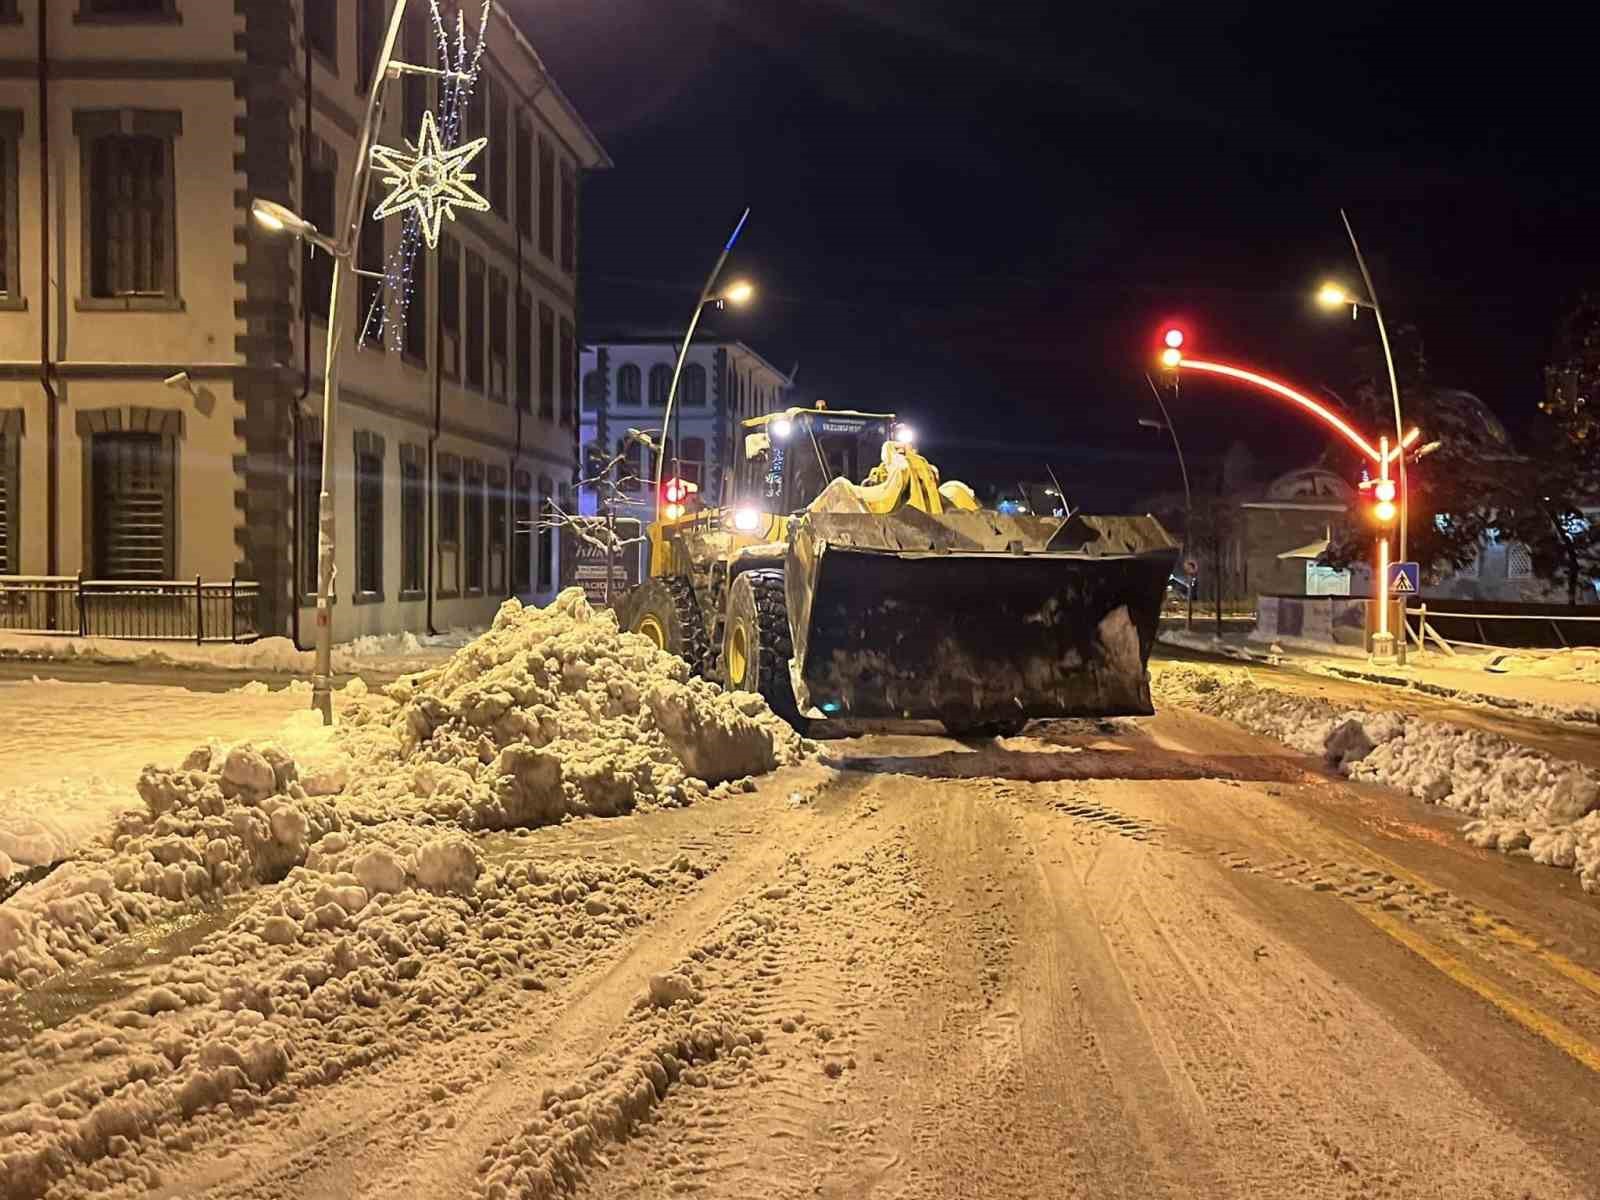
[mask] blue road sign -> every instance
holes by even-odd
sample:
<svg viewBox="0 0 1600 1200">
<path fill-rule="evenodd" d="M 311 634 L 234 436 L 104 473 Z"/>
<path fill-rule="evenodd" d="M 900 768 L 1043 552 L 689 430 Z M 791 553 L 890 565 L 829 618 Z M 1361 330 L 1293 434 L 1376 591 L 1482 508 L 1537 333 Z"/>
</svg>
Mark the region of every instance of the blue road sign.
<svg viewBox="0 0 1600 1200">
<path fill-rule="evenodd" d="M 1420 571 L 1418 562 L 1397 562 L 1389 565 L 1387 587 L 1390 594 L 1399 596 L 1416 595 L 1420 594 Z"/>
</svg>

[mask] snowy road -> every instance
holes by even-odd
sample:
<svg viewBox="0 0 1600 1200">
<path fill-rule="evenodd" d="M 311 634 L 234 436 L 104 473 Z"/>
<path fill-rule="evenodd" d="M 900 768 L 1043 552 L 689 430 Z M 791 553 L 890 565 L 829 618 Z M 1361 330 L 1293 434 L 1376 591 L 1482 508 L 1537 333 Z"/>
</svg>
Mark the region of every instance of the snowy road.
<svg viewBox="0 0 1600 1200">
<path fill-rule="evenodd" d="M 263 1101 L 208 1110 L 154 1145 L 114 1144 L 110 1159 L 57 1181 L 47 1193 L 271 1198 L 531 1196 L 924 1197 L 1592 1197 L 1592 1136 L 1600 1124 L 1600 907 L 1569 876 L 1464 845 L 1449 814 L 1328 776 L 1306 758 L 1209 717 L 1172 709 L 1148 721 L 1048 726 L 998 745 L 885 733 L 825 743 L 823 761 L 770 776 L 757 792 L 616 819 L 486 836 L 485 856 L 496 862 L 678 863 L 682 881 L 637 890 L 623 918 L 539 980 L 492 974 L 460 1015 L 357 1007 L 327 1026 L 327 1070 L 307 1062 Z M 678 1030 L 639 1000 L 652 975 L 693 979 L 695 1020 L 747 1032 L 729 1037 Z M 4 1108 L 24 1089 L 93 1087 L 96 1058 L 0 1085 Z M 640 1089 L 639 1073 L 668 1037 L 682 1069 Z M 573 1129 L 562 1121 L 597 1096 L 613 1096 L 615 1117 Z M 60 997 L 65 1013 L 123 986 L 103 973 L 96 986 Z M 0 1051 L 15 1046 L 17 1011 L 0 1012 Z M 61 1015 L 37 1005 L 20 1016 L 50 1024 Z M 267 904 L 272 887 L 237 903 Z"/>
</svg>

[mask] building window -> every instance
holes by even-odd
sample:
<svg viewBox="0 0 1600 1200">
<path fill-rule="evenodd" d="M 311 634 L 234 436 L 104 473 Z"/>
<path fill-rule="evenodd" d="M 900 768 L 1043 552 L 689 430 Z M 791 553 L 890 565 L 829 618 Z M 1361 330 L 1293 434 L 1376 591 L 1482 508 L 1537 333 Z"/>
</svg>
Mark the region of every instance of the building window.
<svg viewBox="0 0 1600 1200">
<path fill-rule="evenodd" d="M 366 432 L 356 432 L 354 439 L 355 461 L 355 481 L 356 600 L 383 598 L 382 550 L 383 546 L 383 480 L 384 440 Z"/>
<path fill-rule="evenodd" d="M 489 348 L 489 391 L 491 398 L 503 403 L 507 395 L 508 317 L 508 284 L 506 276 L 498 270 L 491 270 L 489 278 L 489 305 L 488 326 Z"/>
<path fill-rule="evenodd" d="M 630 363 L 618 368 L 618 405 L 635 407 L 640 404 L 641 384 L 641 375 L 639 366 Z"/>
<path fill-rule="evenodd" d="M 481 592 L 484 585 L 484 522 L 485 518 L 484 489 L 484 468 L 482 463 L 468 460 L 465 465 L 464 539 L 465 557 L 465 586 L 468 592 Z"/>
<path fill-rule="evenodd" d="M 540 390 L 540 417 L 546 420 L 554 420 L 556 395 L 555 356 L 555 320 L 553 310 L 542 302 L 539 306 L 539 338 L 538 343 Z"/>
<path fill-rule="evenodd" d="M 561 424 L 570 428 L 575 424 L 577 415 L 576 358 L 575 333 L 571 321 L 563 317 L 560 322 L 559 349 L 560 359 L 559 376 Z"/>
<path fill-rule="evenodd" d="M 302 595 L 308 597 L 316 595 L 318 584 L 318 538 L 320 507 L 320 487 L 322 444 L 320 437 L 303 436 L 296 482 L 299 526 L 300 560 L 300 586 Z"/>
<path fill-rule="evenodd" d="M 411 248 L 410 285 L 409 294 L 401 296 L 400 302 L 403 306 L 403 353 L 423 365 L 427 360 L 428 338 L 428 255 L 424 247 L 414 244 Z"/>
<path fill-rule="evenodd" d="M 405 60 L 414 65 L 427 66 L 431 64 L 430 22 L 419 9 L 412 9 L 403 20 L 401 41 Z M 430 81 L 428 76 L 408 73 L 402 77 L 402 108 L 405 132 L 420 130 L 424 112 L 430 107 Z"/>
<path fill-rule="evenodd" d="M 307 168 L 304 191 L 303 216 L 319 229 L 333 229 L 335 224 L 337 160 L 329 154 L 311 162 Z M 325 322 L 328 318 L 334 262 L 333 257 L 306 242 L 303 247 L 302 300 L 305 312 Z"/>
<path fill-rule="evenodd" d="M 671 378 L 671 369 L 664 364 L 657 364 L 651 368 L 649 379 L 649 400 L 650 406 L 664 408 L 667 404 Z"/>
<path fill-rule="evenodd" d="M 538 139 L 538 169 L 539 247 L 542 254 L 553 261 L 555 257 L 555 160 L 553 151 L 548 141 L 542 136 Z"/>
<path fill-rule="evenodd" d="M 441 454 L 438 459 L 437 513 L 436 518 L 438 554 L 438 595 L 453 596 L 460 594 L 460 580 L 461 461 L 457 456 Z"/>
<path fill-rule="evenodd" d="M 384 11 L 384 0 L 357 0 L 356 13 L 356 74 L 358 91 L 365 93 L 369 88 L 385 34 Z"/>
<path fill-rule="evenodd" d="M 489 142 L 487 147 L 488 197 L 494 213 L 509 220 L 508 197 L 508 157 L 512 148 L 508 135 L 508 115 L 505 88 L 487 77 L 485 83 L 488 93 L 489 115 Z"/>
<path fill-rule="evenodd" d="M 564 271 L 574 274 L 576 267 L 577 229 L 577 191 L 575 170 L 570 163 L 563 162 L 561 166 L 561 205 L 562 211 L 561 266 Z"/>
<path fill-rule="evenodd" d="M 464 120 L 465 131 L 460 140 L 462 144 L 487 135 L 487 104 L 486 87 L 476 87 L 468 99 Z M 481 174 L 478 181 L 482 181 Z"/>
<path fill-rule="evenodd" d="M 488 498 L 488 590 L 502 596 L 506 589 L 507 541 L 508 537 L 506 471 L 503 467 L 490 467 L 487 474 Z"/>
<path fill-rule="evenodd" d="M 1507 547 L 1507 580 L 1527 580 L 1534 577 L 1532 558 L 1528 547 L 1519 543 L 1513 543 Z"/>
<path fill-rule="evenodd" d="M 485 299 L 485 268 L 483 260 L 470 250 L 466 255 L 465 374 L 466 385 L 481 392 L 485 387 L 485 340 L 483 322 Z"/>
<path fill-rule="evenodd" d="M 0 575 L 20 573 L 20 549 L 18 545 L 18 467 L 20 455 L 20 410 L 0 415 Z"/>
<path fill-rule="evenodd" d="M 519 121 L 516 126 L 515 141 L 515 183 L 516 227 L 523 236 L 530 239 L 533 235 L 533 197 L 532 180 L 533 164 L 531 131 L 525 123 Z"/>
<path fill-rule="evenodd" d="M 322 57 L 330 70 L 337 74 L 338 60 L 338 15 L 342 5 L 331 0 L 324 0 L 320 3 L 311 0 L 303 5 L 305 24 L 305 37 L 312 50 Z"/>
<path fill-rule="evenodd" d="M 516 363 L 516 407 L 522 412 L 532 412 L 532 404 L 534 368 L 533 339 L 533 312 L 531 299 L 526 292 L 518 294 L 515 339 Z"/>
<path fill-rule="evenodd" d="M 385 286 L 384 280 L 358 276 L 358 300 L 355 336 L 358 345 L 366 345 L 382 349 L 385 318 L 384 294 Z M 385 266 L 385 222 L 369 218 L 362 223 L 357 247 L 356 268 L 383 274 Z"/>
<path fill-rule="evenodd" d="M 554 530 L 555 509 L 554 490 L 550 476 L 541 475 L 539 481 L 540 496 L 539 509 L 542 517 L 537 539 L 537 566 L 538 576 L 537 585 L 540 592 L 550 591 L 554 587 L 553 580 L 555 537 Z"/>
<path fill-rule="evenodd" d="M 452 238 L 443 238 L 440 243 L 439 261 L 440 347 L 442 373 L 452 379 L 460 379 L 460 245 Z"/>
<path fill-rule="evenodd" d="M 534 533 L 532 526 L 533 518 L 532 483 L 530 473 L 519 471 L 514 475 L 512 581 L 513 590 L 518 594 L 527 594 L 532 591 L 531 550 Z"/>
<path fill-rule="evenodd" d="M 176 0 L 80 0 L 76 19 L 81 22 L 110 22 L 126 20 L 173 20 L 177 19 Z"/>
<path fill-rule="evenodd" d="M 14 110 L 0 110 L 0 308 L 18 308 L 22 306 L 19 267 L 19 212 L 17 143 L 20 138 L 22 126 L 20 113 Z"/>
<path fill-rule="evenodd" d="M 584 374 L 582 402 L 584 411 L 595 411 L 599 409 L 603 395 L 604 381 L 599 370 L 593 369 Z"/>
<path fill-rule="evenodd" d="M 92 562 L 94 578 L 112 580 L 159 580 L 171 578 L 175 571 L 172 559 L 173 533 L 174 456 L 169 439 L 155 433 L 96 433 L 91 436 Z"/>
<path fill-rule="evenodd" d="M 706 403 L 706 371 L 700 364 L 689 364 L 685 366 L 681 382 L 682 404 L 687 407 L 704 407 Z"/>
<path fill-rule="evenodd" d="M 424 531 L 426 488 L 424 466 L 424 451 L 418 446 L 400 445 L 401 522 L 401 598 L 406 599 L 421 595 L 425 586 Z"/>
<path fill-rule="evenodd" d="M 75 125 L 82 141 L 84 168 L 84 204 L 90 215 L 84 226 L 85 293 L 91 307 L 148 307 L 169 307 L 177 297 L 174 194 L 173 139 L 181 125 L 179 114 L 128 110 L 94 110 L 75 113 Z"/>
</svg>

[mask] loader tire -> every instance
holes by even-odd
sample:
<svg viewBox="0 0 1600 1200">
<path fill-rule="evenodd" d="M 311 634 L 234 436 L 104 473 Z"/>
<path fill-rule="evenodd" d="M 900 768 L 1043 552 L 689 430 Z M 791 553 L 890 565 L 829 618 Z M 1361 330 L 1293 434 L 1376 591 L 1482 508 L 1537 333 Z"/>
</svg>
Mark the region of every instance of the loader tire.
<svg viewBox="0 0 1600 1200">
<path fill-rule="evenodd" d="M 708 640 L 701 614 L 692 586 L 687 579 L 670 577 L 650 580 L 638 587 L 630 597 L 627 609 L 626 630 L 644 636 L 659 648 L 685 659 L 694 675 L 703 673 L 707 656 Z"/>
<path fill-rule="evenodd" d="M 787 613 L 783 571 L 753 570 L 737 576 L 729 590 L 721 663 L 727 688 L 760 693 L 774 712 L 805 735 L 810 723 L 800 715 L 791 684 L 789 662 L 792 652 L 791 632 Z"/>
<path fill-rule="evenodd" d="M 957 739 L 981 739 L 1016 736 L 1022 732 L 1027 723 L 1027 718 L 1012 718 L 1004 720 L 967 724 L 956 722 L 942 722 L 948 735 Z"/>
</svg>

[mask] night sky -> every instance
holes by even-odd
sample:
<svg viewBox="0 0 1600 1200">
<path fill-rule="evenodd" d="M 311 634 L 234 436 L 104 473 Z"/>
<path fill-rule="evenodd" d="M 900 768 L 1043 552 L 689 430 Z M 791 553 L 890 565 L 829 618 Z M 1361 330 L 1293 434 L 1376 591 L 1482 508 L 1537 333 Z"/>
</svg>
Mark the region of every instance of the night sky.
<svg viewBox="0 0 1600 1200">
<path fill-rule="evenodd" d="M 759 283 L 760 304 L 720 323 L 836 406 L 891 408 L 916 422 L 944 465 L 981 475 L 974 445 L 997 471 L 1039 475 L 1038 464 L 1142 492 L 1173 484 L 1165 446 L 1135 419 L 1155 413 L 1142 375 L 1164 323 L 1181 319 L 1196 351 L 1253 364 L 1308 386 L 1349 390 L 1353 350 L 1376 341 L 1373 324 L 1319 311 L 1308 298 L 1325 274 L 1359 282 L 1337 211 L 1346 206 L 1374 271 L 1390 323 L 1419 325 L 1436 382 L 1477 392 L 1518 432 L 1533 414 L 1555 322 L 1581 287 L 1600 284 L 1589 42 L 1562 9 L 1534 4 L 1476 14 L 1471 5 L 1076 3 L 1000 0 L 980 5 L 918 0 L 512 0 L 508 5 L 617 164 L 585 182 L 581 306 L 586 331 L 622 325 L 680 325 L 728 230 L 746 203 L 754 213 L 730 269 Z M 1193 459 L 1244 440 L 1267 470 L 1315 456 L 1321 441 L 1299 418 L 1222 384 L 1193 384 L 1173 415 Z"/>
</svg>

